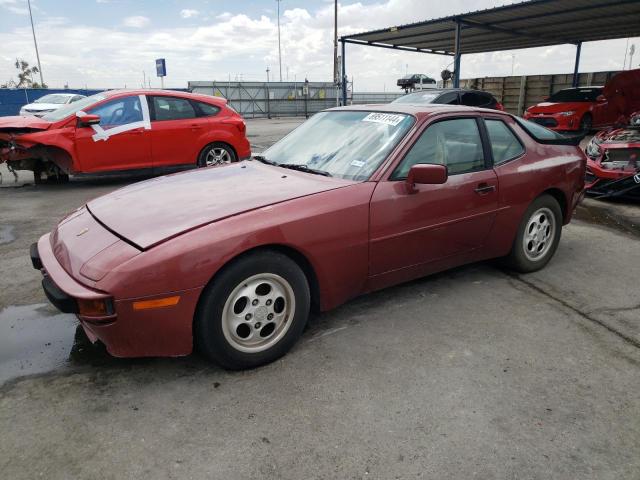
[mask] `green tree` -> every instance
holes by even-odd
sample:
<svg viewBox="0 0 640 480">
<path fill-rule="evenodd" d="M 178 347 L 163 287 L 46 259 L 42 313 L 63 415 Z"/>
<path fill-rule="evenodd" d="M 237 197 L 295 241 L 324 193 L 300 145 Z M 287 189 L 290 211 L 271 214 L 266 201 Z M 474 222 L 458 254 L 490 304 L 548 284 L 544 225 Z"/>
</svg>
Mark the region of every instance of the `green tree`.
<svg viewBox="0 0 640 480">
<path fill-rule="evenodd" d="M 33 75 L 39 73 L 39 70 L 37 66 L 30 67 L 28 62 L 22 59 L 16 59 L 14 64 L 16 69 L 18 70 L 18 78 L 17 82 L 12 79 L 4 84 L 0 85 L 0 88 L 8 88 L 12 87 L 19 88 L 48 88 L 46 84 L 41 85 L 37 82 L 33 80 Z"/>
</svg>

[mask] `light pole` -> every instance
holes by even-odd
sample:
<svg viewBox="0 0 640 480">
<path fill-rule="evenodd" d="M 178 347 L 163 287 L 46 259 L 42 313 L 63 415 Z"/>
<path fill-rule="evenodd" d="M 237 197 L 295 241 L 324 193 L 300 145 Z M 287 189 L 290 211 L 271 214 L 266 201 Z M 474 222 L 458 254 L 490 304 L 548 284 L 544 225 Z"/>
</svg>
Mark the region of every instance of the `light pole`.
<svg viewBox="0 0 640 480">
<path fill-rule="evenodd" d="M 303 89 L 304 98 L 305 114 L 305 118 L 309 119 L 308 111 L 308 107 L 307 103 L 309 94 L 309 82 L 307 78 L 305 78 Z"/>
<path fill-rule="evenodd" d="M 281 45 L 280 24 L 280 4 L 281 0 L 276 0 L 277 2 L 277 13 L 278 35 L 278 40 L 279 62 L 279 77 L 281 83 L 282 81 L 282 71 L 281 50 Z"/>
<path fill-rule="evenodd" d="M 44 86 L 43 75 L 40 61 L 37 43 L 34 25 L 33 21 L 31 5 L 30 4 L 30 0 L 28 0 L 28 6 L 31 24 L 34 42 L 38 66 L 39 73 L 41 81 L 41 87 L 43 88 Z"/>
<path fill-rule="evenodd" d="M 270 105 L 270 99 L 269 82 L 270 78 L 269 77 L 270 68 L 267 66 L 266 70 L 267 78 L 267 83 L 265 86 L 266 102 L 267 114 L 267 118 L 271 120 Z"/>
</svg>

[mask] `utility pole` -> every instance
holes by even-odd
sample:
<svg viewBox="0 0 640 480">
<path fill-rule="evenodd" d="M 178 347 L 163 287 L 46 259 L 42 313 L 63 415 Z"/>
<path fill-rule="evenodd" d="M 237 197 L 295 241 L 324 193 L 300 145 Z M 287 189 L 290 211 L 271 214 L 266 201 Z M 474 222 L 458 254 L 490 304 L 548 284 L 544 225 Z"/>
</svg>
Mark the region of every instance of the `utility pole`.
<svg viewBox="0 0 640 480">
<path fill-rule="evenodd" d="M 629 64 L 629 68 L 630 70 L 633 69 L 632 64 L 633 54 L 634 56 L 635 50 L 635 44 L 632 44 L 629 50 L 629 58 L 630 56 Z"/>
<path fill-rule="evenodd" d="M 333 68 L 334 83 L 338 84 L 339 80 L 338 75 L 339 77 L 338 68 L 338 37 L 337 33 L 338 21 L 338 0 L 334 0 L 334 70 Z"/>
<path fill-rule="evenodd" d="M 282 71 L 281 50 L 281 44 L 280 23 L 280 4 L 281 0 L 276 0 L 277 2 L 277 10 L 278 32 L 278 41 L 279 63 L 279 74 L 280 82 L 282 82 Z"/>
<path fill-rule="evenodd" d="M 43 75 L 40 60 L 37 43 L 34 25 L 33 20 L 32 11 L 30 3 L 30 0 L 28 0 L 28 6 L 31 24 L 36 54 L 37 59 L 38 67 L 41 83 L 41 87 L 44 87 Z"/>
</svg>

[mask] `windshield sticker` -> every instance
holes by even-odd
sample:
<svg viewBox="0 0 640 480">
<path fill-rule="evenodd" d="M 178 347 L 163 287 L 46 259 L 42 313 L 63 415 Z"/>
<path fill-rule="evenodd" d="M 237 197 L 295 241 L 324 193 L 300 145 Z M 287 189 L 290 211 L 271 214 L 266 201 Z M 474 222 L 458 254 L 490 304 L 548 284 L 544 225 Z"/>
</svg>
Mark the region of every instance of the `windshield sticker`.
<svg viewBox="0 0 640 480">
<path fill-rule="evenodd" d="M 392 126 L 397 126 L 405 117 L 402 115 L 382 113 L 370 113 L 361 121 L 380 123 Z"/>
<path fill-rule="evenodd" d="M 365 165 L 365 162 L 363 161 L 353 160 L 350 165 L 353 166 L 357 167 L 361 167 Z"/>
</svg>

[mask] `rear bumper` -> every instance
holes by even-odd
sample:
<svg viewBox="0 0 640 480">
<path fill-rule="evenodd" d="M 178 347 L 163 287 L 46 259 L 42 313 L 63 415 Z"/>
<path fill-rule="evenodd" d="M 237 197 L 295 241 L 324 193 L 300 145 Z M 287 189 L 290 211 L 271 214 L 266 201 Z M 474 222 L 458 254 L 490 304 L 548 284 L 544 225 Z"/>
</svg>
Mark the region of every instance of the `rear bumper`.
<svg viewBox="0 0 640 480">
<path fill-rule="evenodd" d="M 42 283 L 45 294 L 51 303 L 62 312 L 76 315 L 89 339 L 93 342 L 100 340 L 111 355 L 119 357 L 180 356 L 191 354 L 193 347 L 192 323 L 196 305 L 202 289 L 200 288 L 170 293 L 181 297 L 179 303 L 171 307 L 136 311 L 133 303 L 142 300 L 153 300 L 167 295 L 157 295 L 146 297 L 123 299 L 114 299 L 114 314 L 102 317 L 85 317 L 78 313 L 78 299 L 91 300 L 112 298 L 109 294 L 85 286 L 69 275 L 58 262 L 52 250 L 50 242 L 50 234 L 45 234 L 38 242 L 30 247 L 30 255 L 33 267 L 41 271 L 44 277 Z"/>
</svg>

